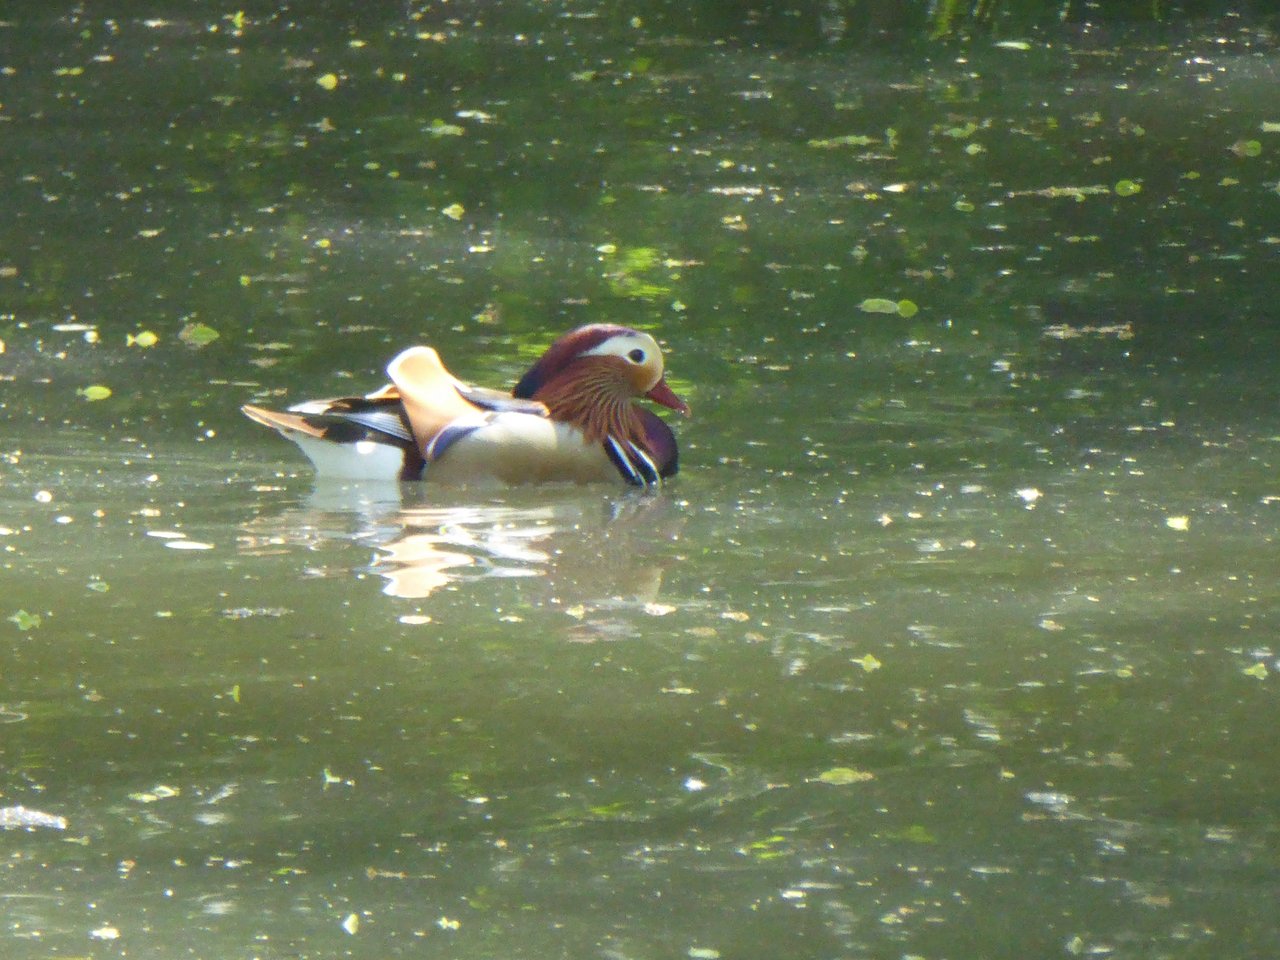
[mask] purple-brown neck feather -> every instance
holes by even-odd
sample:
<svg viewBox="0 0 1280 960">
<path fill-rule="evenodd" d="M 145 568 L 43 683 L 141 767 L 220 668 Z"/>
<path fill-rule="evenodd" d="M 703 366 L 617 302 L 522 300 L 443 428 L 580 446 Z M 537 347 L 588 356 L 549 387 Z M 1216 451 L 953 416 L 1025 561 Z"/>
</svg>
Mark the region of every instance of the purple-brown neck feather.
<svg viewBox="0 0 1280 960">
<path fill-rule="evenodd" d="M 674 476 L 678 471 L 678 447 L 673 431 L 665 421 L 651 411 L 641 408 L 636 411 L 645 437 L 644 446 L 658 466 L 661 477 Z"/>
</svg>

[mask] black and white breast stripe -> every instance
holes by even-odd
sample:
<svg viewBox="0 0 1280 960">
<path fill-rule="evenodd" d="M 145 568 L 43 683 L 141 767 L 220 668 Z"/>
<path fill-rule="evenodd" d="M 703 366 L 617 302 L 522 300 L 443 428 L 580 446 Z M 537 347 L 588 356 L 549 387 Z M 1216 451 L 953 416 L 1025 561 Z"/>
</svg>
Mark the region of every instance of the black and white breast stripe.
<svg viewBox="0 0 1280 960">
<path fill-rule="evenodd" d="M 605 450 L 611 461 L 629 484 L 636 486 L 659 486 L 663 481 L 658 467 L 647 452 L 630 440 L 620 440 L 611 436 L 606 436 L 604 443 Z"/>
</svg>

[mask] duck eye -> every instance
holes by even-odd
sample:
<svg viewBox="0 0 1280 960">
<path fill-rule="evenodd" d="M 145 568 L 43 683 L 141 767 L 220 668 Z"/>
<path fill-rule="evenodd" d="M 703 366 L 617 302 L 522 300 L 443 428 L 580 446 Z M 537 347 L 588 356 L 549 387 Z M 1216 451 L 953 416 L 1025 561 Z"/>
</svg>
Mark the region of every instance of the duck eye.
<svg viewBox="0 0 1280 960">
<path fill-rule="evenodd" d="M 627 355 L 632 362 L 636 364 L 641 364 L 645 362 L 646 357 L 645 352 L 641 349 L 637 348 L 630 351 Z"/>
</svg>

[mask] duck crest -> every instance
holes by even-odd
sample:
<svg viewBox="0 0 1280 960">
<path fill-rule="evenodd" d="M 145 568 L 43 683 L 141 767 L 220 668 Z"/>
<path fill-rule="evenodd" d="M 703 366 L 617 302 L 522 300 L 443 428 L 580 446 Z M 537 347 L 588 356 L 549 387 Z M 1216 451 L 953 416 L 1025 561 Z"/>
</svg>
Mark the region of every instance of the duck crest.
<svg viewBox="0 0 1280 960">
<path fill-rule="evenodd" d="M 534 365 L 529 368 L 513 389 L 513 396 L 526 399 L 533 399 L 536 393 L 581 355 L 597 347 L 612 337 L 635 332 L 629 328 L 614 324 L 591 324 L 579 328 L 553 343 Z"/>
</svg>

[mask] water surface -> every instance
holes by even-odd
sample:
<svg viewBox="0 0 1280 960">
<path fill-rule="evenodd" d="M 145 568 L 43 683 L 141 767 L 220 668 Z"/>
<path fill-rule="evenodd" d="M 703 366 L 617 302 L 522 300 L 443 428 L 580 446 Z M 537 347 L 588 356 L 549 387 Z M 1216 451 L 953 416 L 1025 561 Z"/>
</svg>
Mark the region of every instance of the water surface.
<svg viewBox="0 0 1280 960">
<path fill-rule="evenodd" d="M 293 14 L 101 20 L 55 12 L 8 24 L 1 168 L 12 214 L 0 227 L 0 577 L 0 801 L 66 817 L 67 830 L 6 831 L 5 957 L 330 957 L 339 956 L 790 957 L 1265 956 L 1280 948 L 1276 931 L 1275 677 L 1277 164 L 1274 33 L 1233 19 L 1150 35 L 1071 31 L 957 48 L 770 48 L 615 20 L 585 6 L 558 12 L 396 16 L 348 22 Z M 605 488 L 484 491 L 318 486 L 293 448 L 238 416 L 237 405 L 375 389 L 385 361 L 408 342 L 432 341 L 462 377 L 507 385 L 555 334 L 603 317 L 653 328 L 696 415 L 677 424 L 685 472 L 657 495 Z"/>
</svg>

